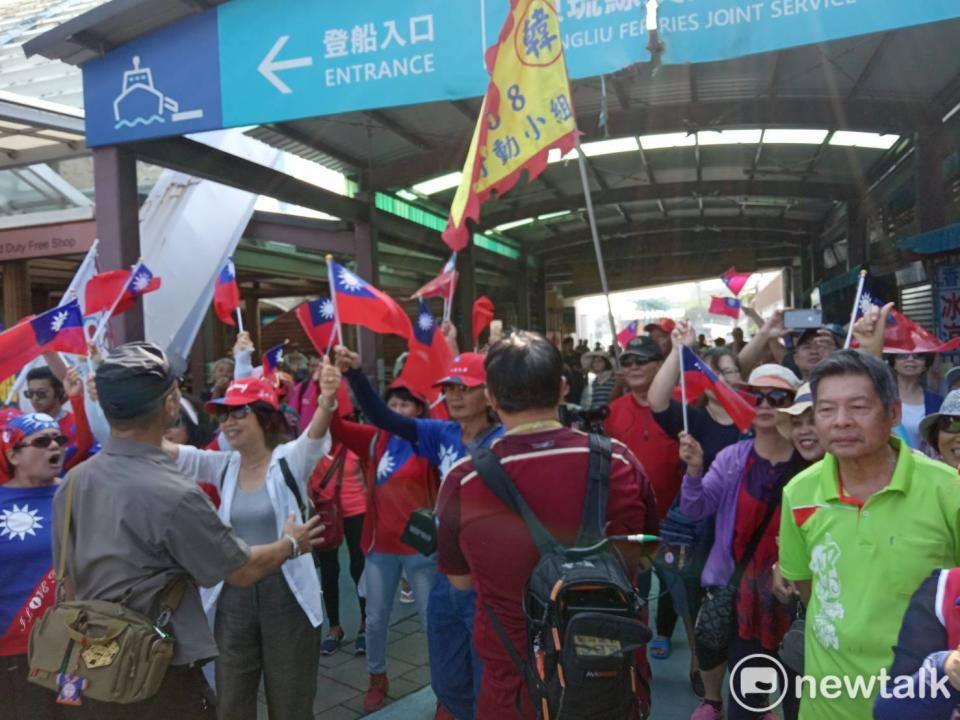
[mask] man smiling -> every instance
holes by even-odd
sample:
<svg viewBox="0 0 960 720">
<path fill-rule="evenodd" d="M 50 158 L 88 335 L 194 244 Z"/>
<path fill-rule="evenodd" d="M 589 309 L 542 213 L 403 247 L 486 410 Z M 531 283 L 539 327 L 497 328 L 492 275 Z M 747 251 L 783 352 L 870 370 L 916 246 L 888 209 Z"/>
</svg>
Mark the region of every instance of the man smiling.
<svg viewBox="0 0 960 720">
<path fill-rule="evenodd" d="M 819 682 L 827 676 L 869 681 L 890 665 L 899 627 L 913 590 L 935 569 L 960 565 L 960 481 L 955 470 L 912 452 L 906 443 L 890 435 L 902 417 L 896 383 L 887 365 L 873 357 L 846 350 L 835 353 L 817 366 L 811 376 L 816 432 L 827 452 L 826 458 L 797 476 L 784 490 L 780 536 L 780 568 L 783 576 L 795 583 L 808 606 L 805 642 L 805 673 Z M 872 696 L 829 699 L 819 693 L 814 698 L 805 691 L 800 707 L 800 720 L 858 720 L 871 716 Z"/>
</svg>

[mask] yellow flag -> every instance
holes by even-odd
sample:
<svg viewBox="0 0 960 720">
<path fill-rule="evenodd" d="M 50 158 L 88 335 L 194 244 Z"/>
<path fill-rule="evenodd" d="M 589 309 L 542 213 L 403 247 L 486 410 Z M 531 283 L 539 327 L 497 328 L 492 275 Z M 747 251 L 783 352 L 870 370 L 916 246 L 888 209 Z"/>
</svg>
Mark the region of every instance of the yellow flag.
<svg viewBox="0 0 960 720">
<path fill-rule="evenodd" d="M 461 182 L 454 199 L 443 239 L 454 250 L 462 250 L 469 242 L 468 219 L 479 220 L 480 204 L 492 194 L 502 195 L 515 185 L 524 169 L 531 181 L 545 169 L 549 149 L 556 147 L 564 154 L 574 147 L 577 132 L 557 13 L 549 0 L 511 0 L 511 7 L 497 43 L 487 50 L 486 62 L 491 78 L 467 157 Z"/>
</svg>

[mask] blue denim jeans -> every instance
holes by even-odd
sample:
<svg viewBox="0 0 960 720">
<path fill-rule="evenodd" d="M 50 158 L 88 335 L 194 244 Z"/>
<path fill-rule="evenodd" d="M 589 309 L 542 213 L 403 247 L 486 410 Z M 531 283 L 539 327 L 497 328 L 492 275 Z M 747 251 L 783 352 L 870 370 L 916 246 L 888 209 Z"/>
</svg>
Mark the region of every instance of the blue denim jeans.
<svg viewBox="0 0 960 720">
<path fill-rule="evenodd" d="M 474 591 L 461 592 L 454 588 L 445 575 L 438 574 L 430 599 L 428 610 L 428 644 L 432 687 L 439 702 L 459 720 L 471 720 L 475 717 L 476 705 L 482 673 L 482 664 L 472 641 L 476 596 Z"/>
<path fill-rule="evenodd" d="M 390 617 L 402 572 L 405 572 L 414 594 L 416 608 L 425 632 L 427 632 L 427 607 L 436 574 L 436 559 L 418 554 L 407 555 L 403 554 L 372 552 L 367 556 L 364 571 L 366 594 L 366 634 L 368 671 L 372 674 L 386 672 L 387 664 L 386 648 Z"/>
</svg>

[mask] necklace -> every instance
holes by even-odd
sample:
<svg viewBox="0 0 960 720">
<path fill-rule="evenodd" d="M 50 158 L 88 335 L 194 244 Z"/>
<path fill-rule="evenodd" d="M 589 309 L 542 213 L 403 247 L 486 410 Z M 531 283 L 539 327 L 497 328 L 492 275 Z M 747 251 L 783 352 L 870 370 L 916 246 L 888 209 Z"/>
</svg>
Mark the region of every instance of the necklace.
<svg viewBox="0 0 960 720">
<path fill-rule="evenodd" d="M 255 464 L 251 465 L 245 465 L 241 462 L 240 470 L 253 470 L 257 469 L 263 465 L 269 460 L 271 456 L 267 456 Z"/>
</svg>

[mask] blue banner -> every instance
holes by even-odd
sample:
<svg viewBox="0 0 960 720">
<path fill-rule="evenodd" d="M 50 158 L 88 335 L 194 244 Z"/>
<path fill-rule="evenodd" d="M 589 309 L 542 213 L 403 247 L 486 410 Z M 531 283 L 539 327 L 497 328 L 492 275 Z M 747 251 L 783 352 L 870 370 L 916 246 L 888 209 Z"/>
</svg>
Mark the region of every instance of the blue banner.
<svg viewBox="0 0 960 720">
<path fill-rule="evenodd" d="M 88 146 L 95 146 L 156 137 L 363 110 L 481 96 L 488 85 L 483 54 L 498 38 L 510 0 L 364 0 L 358 3 L 309 0 L 234 0 L 134 41 L 83 67 Z M 692 63 L 716 61 L 795 46 L 960 17 L 959 0 L 660 0 L 659 31 L 666 46 L 663 63 Z M 648 0 L 555 0 L 571 79 L 607 74 L 635 63 L 648 61 L 646 19 Z"/>
</svg>

